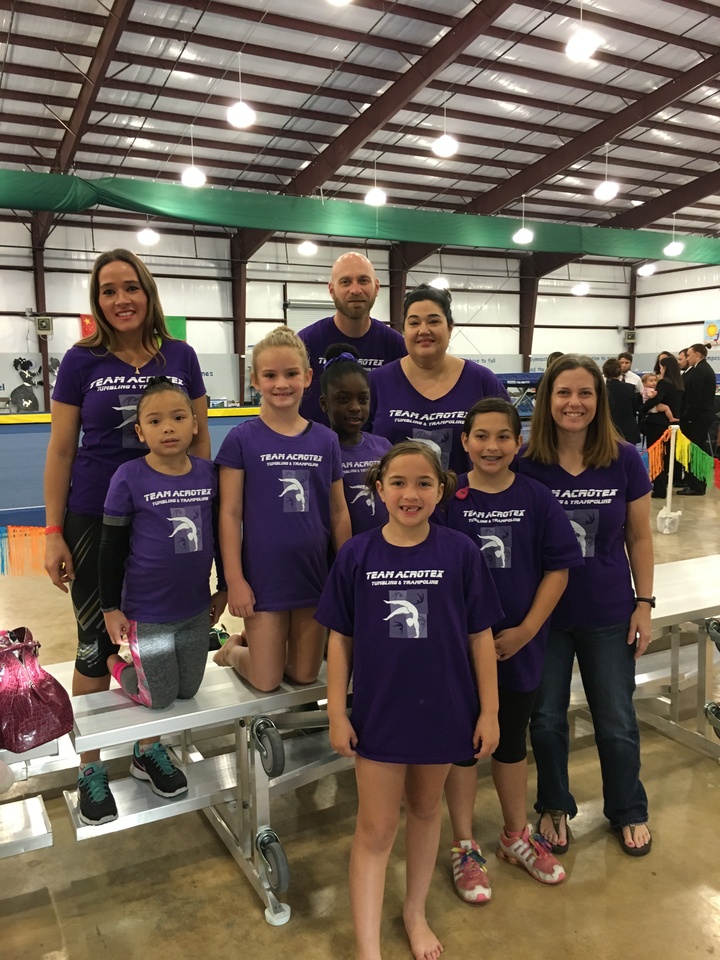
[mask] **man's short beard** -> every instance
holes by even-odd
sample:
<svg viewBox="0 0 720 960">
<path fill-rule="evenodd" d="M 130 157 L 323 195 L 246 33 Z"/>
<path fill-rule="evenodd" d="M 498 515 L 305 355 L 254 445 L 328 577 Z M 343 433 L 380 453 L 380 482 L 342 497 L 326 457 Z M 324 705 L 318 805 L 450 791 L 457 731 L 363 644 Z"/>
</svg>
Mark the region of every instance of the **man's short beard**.
<svg viewBox="0 0 720 960">
<path fill-rule="evenodd" d="M 335 306 L 338 313 L 350 320 L 357 320 L 364 319 L 370 316 L 371 311 L 375 301 L 375 298 L 369 301 L 365 301 L 361 303 L 357 302 L 353 305 L 359 308 L 363 308 L 361 313 L 350 312 L 349 308 L 353 304 L 347 304 L 342 302 L 334 296 L 332 298 Z"/>
</svg>

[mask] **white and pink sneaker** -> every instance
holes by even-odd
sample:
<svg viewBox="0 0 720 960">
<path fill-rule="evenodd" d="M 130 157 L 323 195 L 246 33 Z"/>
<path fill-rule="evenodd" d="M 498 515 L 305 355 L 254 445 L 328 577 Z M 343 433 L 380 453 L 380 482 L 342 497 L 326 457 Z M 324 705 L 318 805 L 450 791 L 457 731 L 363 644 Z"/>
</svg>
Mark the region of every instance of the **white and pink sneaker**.
<svg viewBox="0 0 720 960">
<path fill-rule="evenodd" d="M 528 824 L 520 835 L 507 836 L 504 830 L 501 834 L 496 852 L 497 857 L 512 864 L 520 864 L 537 880 L 543 883 L 554 885 L 563 881 L 566 876 L 564 869 L 560 863 L 552 853 L 549 842 L 539 834 L 533 834 L 531 825 Z"/>
</svg>

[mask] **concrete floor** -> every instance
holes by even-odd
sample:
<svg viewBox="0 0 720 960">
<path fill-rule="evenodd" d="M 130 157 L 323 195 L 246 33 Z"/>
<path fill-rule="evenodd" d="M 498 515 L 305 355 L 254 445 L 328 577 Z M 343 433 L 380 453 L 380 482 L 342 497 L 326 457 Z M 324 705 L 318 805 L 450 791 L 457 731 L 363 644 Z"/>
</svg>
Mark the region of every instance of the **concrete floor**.
<svg viewBox="0 0 720 960">
<path fill-rule="evenodd" d="M 291 889 L 282 897 L 294 910 L 289 925 L 274 929 L 265 923 L 260 901 L 201 813 L 77 843 L 60 790 L 73 780 L 67 773 L 20 783 L 3 800 L 43 791 L 54 832 L 54 847 L 0 861 L 0 959 L 7 960 L 121 960 L 143 956 L 166 960 L 219 960 L 233 955 L 248 960 L 343 960 L 353 955 L 346 867 L 354 824 L 355 793 L 352 771 L 306 786 L 272 803 L 272 823 L 285 847 L 291 870 Z M 446 957 L 516 960 L 598 960 L 628 956 L 635 960 L 683 960 L 717 955 L 720 951 L 720 766 L 643 726 L 643 778 L 650 800 L 654 847 L 649 858 L 633 860 L 622 853 L 602 818 L 597 758 L 590 736 L 581 736 L 574 745 L 570 771 L 581 812 L 573 823 L 574 842 L 564 860 L 569 880 L 559 888 L 548 888 L 492 856 L 501 820 L 490 778 L 481 776 L 476 806 L 477 834 L 489 860 L 494 900 L 482 908 L 464 905 L 452 891 L 447 856 L 451 838 L 446 817 L 440 855 L 428 903 L 429 917 L 444 945 Z M 70 659 L 74 650 L 70 602 L 42 578 L 0 578 L 0 625 L 28 625 L 43 645 L 41 659 L 47 663 Z M 678 535 L 655 537 L 657 563 L 720 553 L 720 493 L 712 490 L 707 497 L 677 502 L 683 512 Z M 404 877 L 403 845 L 400 837 L 389 866 L 383 930 L 385 960 L 410 957 L 400 918 Z M 112 761 L 111 775 L 124 774 L 125 761 Z M 653 501 L 653 523 L 661 503 Z"/>
</svg>

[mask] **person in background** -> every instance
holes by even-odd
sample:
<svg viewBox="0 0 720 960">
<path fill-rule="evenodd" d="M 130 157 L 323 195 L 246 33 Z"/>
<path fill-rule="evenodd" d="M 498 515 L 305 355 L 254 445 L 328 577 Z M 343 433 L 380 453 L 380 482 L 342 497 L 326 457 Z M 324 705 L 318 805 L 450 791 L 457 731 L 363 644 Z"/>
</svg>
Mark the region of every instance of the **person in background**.
<svg viewBox="0 0 720 960">
<path fill-rule="evenodd" d="M 72 684 L 73 697 L 106 690 L 111 682 L 106 660 L 115 649 L 105 627 L 98 591 L 98 563 L 104 502 L 112 476 L 120 465 L 148 453 L 135 432 L 137 402 L 151 376 L 164 375 L 183 388 L 189 397 L 198 428 L 189 453 L 208 459 L 210 455 L 206 393 L 196 352 L 187 344 L 169 336 L 155 280 L 141 260 L 128 250 L 117 249 L 101 254 L 95 261 L 90 278 L 91 309 L 97 329 L 66 352 L 60 365 L 51 406 L 51 432 L 45 465 L 46 545 L 45 568 L 52 582 L 65 593 L 70 589 L 78 631 L 78 648 Z M 80 819 L 89 824 L 105 823 L 117 818 L 117 806 L 109 789 L 106 769 L 99 761 L 99 750 L 82 754 L 78 783 Z"/>
<path fill-rule="evenodd" d="M 707 349 L 704 344 L 697 343 L 687 348 L 689 368 L 684 377 L 684 388 L 682 407 L 680 414 L 680 430 L 690 441 L 709 454 L 709 430 L 715 419 L 715 404 L 716 379 L 714 371 L 707 361 Z M 678 491 L 678 495 L 689 496 L 704 496 L 706 492 L 706 483 L 686 471 L 685 478 L 686 486 Z"/>
<path fill-rule="evenodd" d="M 620 362 L 621 372 L 621 381 L 632 384 L 635 390 L 640 394 L 642 390 L 642 383 L 640 377 L 631 370 L 633 357 L 629 352 L 621 352 L 616 359 Z"/>
<path fill-rule="evenodd" d="M 573 663 L 576 656 L 593 723 L 602 776 L 604 812 L 625 853 L 638 858 L 651 850 L 647 797 L 640 779 L 640 737 L 633 702 L 636 662 L 650 643 L 654 560 L 650 515 L 650 480 L 637 448 L 622 441 L 612 423 L 605 384 L 600 370 L 590 357 L 570 354 L 557 361 L 549 370 L 536 403 L 528 446 L 518 461 L 519 473 L 544 483 L 558 499 L 574 529 L 585 561 L 583 566 L 570 568 L 568 586 L 553 612 L 543 672 L 530 730 L 538 781 L 536 809 L 540 816 L 538 830 L 552 845 L 553 853 L 568 848 L 568 822 L 578 810 L 569 785 L 569 731 L 568 714 Z"/>
<path fill-rule="evenodd" d="M 328 425 L 328 419 L 320 404 L 320 382 L 327 349 L 332 344 L 345 341 L 356 349 L 362 365 L 370 372 L 405 355 L 406 349 L 402 336 L 387 324 L 371 317 L 371 312 L 380 288 L 380 284 L 370 259 L 354 251 L 340 255 L 333 265 L 328 290 L 335 306 L 335 314 L 320 320 L 302 329 L 298 335 L 306 347 L 313 373 L 312 379 L 304 394 L 299 413 L 307 419 Z"/>
<path fill-rule="evenodd" d="M 681 408 L 685 383 L 680 371 L 678 362 L 671 354 L 660 358 L 660 375 L 657 381 L 656 395 L 647 399 L 640 410 L 648 448 L 658 441 L 668 428 L 669 422 L 677 421 Z M 662 473 L 653 482 L 652 497 L 658 499 L 666 498 L 669 471 L 668 448 Z M 680 466 L 676 462 L 674 472 Z"/>
<path fill-rule="evenodd" d="M 435 449 L 444 468 L 460 472 L 467 471 L 469 461 L 461 440 L 466 413 L 474 403 L 486 396 L 499 396 L 508 400 L 506 389 L 489 368 L 448 353 L 453 324 L 450 291 L 422 284 L 405 296 L 403 329 L 408 355 L 373 372 L 371 376 L 371 414 L 372 432 L 385 437 L 393 443 L 408 439 L 423 440 Z"/>
<path fill-rule="evenodd" d="M 689 362 L 687 354 L 687 347 L 678 352 L 677 359 L 679 366 L 680 371 L 683 376 L 689 368 Z"/>
<path fill-rule="evenodd" d="M 642 385 L 642 398 L 644 402 L 655 397 L 657 392 L 658 375 L 653 372 L 648 372 L 641 375 Z"/>
<path fill-rule="evenodd" d="M 635 444 L 639 443 L 641 438 L 637 418 L 643 395 L 637 392 L 633 384 L 623 381 L 620 361 L 611 358 L 605 361 L 602 371 L 606 381 L 608 398 L 611 416 L 613 423 L 622 437 L 630 443 Z"/>
</svg>

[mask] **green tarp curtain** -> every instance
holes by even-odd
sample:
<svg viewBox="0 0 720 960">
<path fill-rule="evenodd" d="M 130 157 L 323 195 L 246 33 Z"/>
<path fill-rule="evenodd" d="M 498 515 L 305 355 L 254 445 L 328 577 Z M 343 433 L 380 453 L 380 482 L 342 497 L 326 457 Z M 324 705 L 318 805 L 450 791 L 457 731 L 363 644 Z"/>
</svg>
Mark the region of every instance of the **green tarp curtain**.
<svg viewBox="0 0 720 960">
<path fill-rule="evenodd" d="M 309 197 L 292 197 L 206 187 L 194 189 L 177 184 L 116 178 L 85 180 L 76 176 L 0 170 L 0 209 L 78 213 L 97 207 L 111 208 L 199 224 L 327 236 L 336 236 L 393 241 L 418 241 L 444 245 L 598 255 L 611 257 L 656 260 L 667 259 L 662 251 L 669 241 L 668 233 L 528 222 L 535 235 L 531 245 L 520 247 L 511 241 L 520 224 L 516 218 L 478 216 L 473 214 L 430 212 L 391 206 L 376 208 L 360 203 Z M 720 240 L 677 234 L 686 246 L 682 254 L 671 259 L 688 262 L 720 264 Z"/>
</svg>

